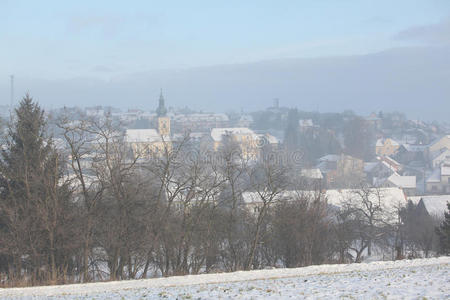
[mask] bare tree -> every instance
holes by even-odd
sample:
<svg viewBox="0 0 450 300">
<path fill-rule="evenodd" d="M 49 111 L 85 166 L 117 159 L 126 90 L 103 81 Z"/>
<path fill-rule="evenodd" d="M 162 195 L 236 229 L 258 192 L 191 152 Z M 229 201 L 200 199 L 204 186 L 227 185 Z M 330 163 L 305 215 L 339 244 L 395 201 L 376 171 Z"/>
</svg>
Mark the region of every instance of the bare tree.
<svg viewBox="0 0 450 300">
<path fill-rule="evenodd" d="M 94 229 L 96 225 L 100 221 L 97 214 L 97 205 L 103 194 L 104 187 L 95 175 L 93 163 L 96 155 L 95 148 L 95 140 L 94 135 L 96 131 L 94 120 L 88 118 L 76 121 L 72 121 L 69 117 L 69 113 L 65 111 L 59 118 L 56 125 L 62 130 L 62 135 L 68 147 L 68 163 L 70 172 L 69 177 L 74 188 L 74 195 L 80 208 L 81 227 L 81 231 L 83 242 L 83 250 L 81 266 L 84 283 L 92 279 L 89 273 L 90 261 L 94 261 L 91 252 L 93 247 L 94 233 Z"/>
<path fill-rule="evenodd" d="M 242 220 L 245 212 L 241 209 L 240 202 L 242 193 L 247 189 L 247 180 L 248 176 L 247 171 L 249 161 L 243 157 L 241 150 L 238 144 L 229 137 L 224 137 L 224 141 L 212 163 L 224 180 L 222 187 L 222 192 L 220 196 L 220 205 L 224 213 L 225 231 L 224 240 L 224 245 L 225 249 L 222 249 L 222 260 L 226 267 L 230 271 L 234 271 L 244 267 L 243 252 L 244 248 L 242 238 Z"/>
<path fill-rule="evenodd" d="M 251 268 L 253 264 L 256 251 L 260 237 L 260 232 L 268 211 L 272 204 L 273 204 L 277 201 L 279 196 L 289 185 L 287 167 L 276 161 L 267 160 L 259 163 L 249 169 L 249 176 L 251 187 L 258 195 L 260 201 L 256 215 L 256 220 L 252 240 L 246 262 L 244 267 L 247 270 Z"/>
<path fill-rule="evenodd" d="M 333 253 L 329 251 L 329 242 L 331 235 L 329 228 L 330 221 L 327 217 L 327 203 L 323 196 L 320 192 L 301 191 L 295 191 L 276 204 L 274 208 L 272 224 L 274 229 L 273 236 L 274 241 L 273 245 L 278 253 L 277 257 L 279 257 L 285 267 L 296 267 L 308 265 L 315 263 L 321 263 L 331 257 Z"/>
<path fill-rule="evenodd" d="M 372 188 L 362 184 L 359 189 L 354 189 L 348 196 L 344 203 L 344 209 L 351 214 L 354 232 L 358 237 L 359 241 L 354 243 L 350 248 L 356 252 L 356 261 L 360 261 L 363 251 L 367 248 L 368 255 L 371 256 L 374 242 L 378 241 L 386 234 L 385 227 L 394 216 L 392 214 L 385 206 L 383 201 L 384 197 L 383 192 L 377 188 Z"/>
</svg>

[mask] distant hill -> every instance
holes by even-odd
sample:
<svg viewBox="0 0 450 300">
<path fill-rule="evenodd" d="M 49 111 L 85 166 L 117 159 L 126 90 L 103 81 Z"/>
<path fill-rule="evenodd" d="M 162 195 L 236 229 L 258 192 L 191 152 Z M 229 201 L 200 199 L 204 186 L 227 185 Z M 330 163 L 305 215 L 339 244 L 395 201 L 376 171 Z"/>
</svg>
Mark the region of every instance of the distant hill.
<svg viewBox="0 0 450 300">
<path fill-rule="evenodd" d="M 17 80 L 16 96 L 27 90 L 44 105 L 60 106 L 65 105 L 90 105 L 97 104 L 124 107 L 133 107 L 152 108 L 156 107 L 160 87 L 162 87 L 169 106 L 188 106 L 200 110 L 248 110 L 259 109 L 270 106 L 273 98 L 279 98 L 281 105 L 291 107 L 296 106 L 303 110 L 340 111 L 351 109 L 358 113 L 367 114 L 373 111 L 402 111 L 412 118 L 446 120 L 450 111 L 450 48 L 400 48 L 366 55 L 301 59 L 284 59 L 242 64 L 211 66 L 180 70 L 163 70 L 124 75 L 108 81 L 85 79 L 76 79 L 55 81 L 29 80 L 23 81 Z M 1 103 L 8 103 L 9 87 L 4 85 L 0 87 L 0 95 L 5 95 L 5 99 L 0 99 Z"/>
</svg>

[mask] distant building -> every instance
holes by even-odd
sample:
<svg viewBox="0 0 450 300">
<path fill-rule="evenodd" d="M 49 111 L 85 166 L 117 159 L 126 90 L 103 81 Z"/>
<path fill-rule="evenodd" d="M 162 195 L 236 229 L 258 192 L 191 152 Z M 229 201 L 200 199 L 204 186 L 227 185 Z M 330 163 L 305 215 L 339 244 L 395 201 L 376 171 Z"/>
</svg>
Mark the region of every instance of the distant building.
<svg viewBox="0 0 450 300">
<path fill-rule="evenodd" d="M 364 168 L 364 161 L 360 159 L 353 157 L 349 155 L 342 154 L 340 155 L 327 155 L 319 159 L 319 162 L 317 166 L 321 171 L 324 176 L 326 183 L 328 187 L 346 187 L 344 186 L 355 184 L 361 181 L 365 177 Z"/>
<path fill-rule="evenodd" d="M 237 126 L 240 127 L 250 127 L 253 122 L 254 121 L 252 116 L 250 115 L 241 115 L 241 116 L 238 122 L 237 121 Z"/>
<path fill-rule="evenodd" d="M 193 114 L 180 114 L 174 115 L 172 120 L 174 129 L 178 132 L 185 132 L 189 131 L 194 132 L 207 132 L 214 128 L 221 128 L 228 127 L 230 122 L 228 116 L 222 113 L 197 113 Z M 248 127 L 247 125 L 242 127 Z"/>
<path fill-rule="evenodd" d="M 97 117 L 99 118 L 104 117 L 105 113 L 105 110 L 100 106 L 97 106 L 93 107 L 89 107 L 85 108 L 85 112 L 87 116 L 92 117 Z"/>
<path fill-rule="evenodd" d="M 275 204 L 283 202 L 294 201 L 301 198 L 313 200 L 318 199 L 323 199 L 330 206 L 337 208 L 344 208 L 349 201 L 354 202 L 361 201 L 360 190 L 356 189 L 330 189 L 319 191 L 311 190 L 287 190 L 282 192 L 273 200 L 272 204 Z M 406 206 L 407 202 L 407 199 L 402 189 L 398 188 L 374 188 L 369 190 L 368 200 L 372 202 L 380 205 L 384 213 L 381 220 L 377 220 L 377 222 L 394 224 L 398 221 L 396 217 L 399 206 L 400 207 Z M 258 192 L 244 192 L 242 195 L 242 204 L 252 213 L 257 213 L 262 205 L 263 202 Z"/>
<path fill-rule="evenodd" d="M 386 187 L 396 187 L 400 188 L 404 191 L 407 196 L 414 196 L 416 193 L 416 176 L 402 176 L 395 172 L 387 178 L 381 181 L 377 182 L 378 187 L 379 186 Z"/>
<path fill-rule="evenodd" d="M 376 155 L 383 156 L 387 156 L 394 155 L 398 150 L 400 146 L 400 144 L 394 140 L 389 138 L 385 138 L 387 139 L 378 139 L 376 143 Z"/>
<path fill-rule="evenodd" d="M 166 150 L 171 151 L 171 140 L 169 136 L 164 137 L 155 129 L 127 129 L 126 132 L 125 141 L 128 143 L 132 150 L 135 158 L 140 158 L 147 159 L 155 155 L 162 155 Z"/>
<path fill-rule="evenodd" d="M 320 188 L 322 184 L 322 182 L 324 178 L 322 173 L 319 168 L 311 168 L 309 169 L 302 169 L 300 172 L 300 177 L 304 180 L 307 185 L 313 188 Z"/>
<path fill-rule="evenodd" d="M 400 146 L 393 158 L 400 162 L 404 164 L 409 164 L 410 162 L 417 161 L 425 162 L 425 156 L 424 154 L 428 146 L 426 145 L 409 144 L 405 143 Z"/>
<path fill-rule="evenodd" d="M 450 195 L 428 195 L 425 196 L 408 197 L 408 201 L 409 200 L 416 204 L 418 209 L 424 212 L 430 216 L 438 219 L 439 220 L 444 220 L 444 214 L 447 210 L 447 203 L 450 203 Z"/>
<path fill-rule="evenodd" d="M 434 153 L 433 157 L 431 159 L 431 164 L 433 168 L 436 168 L 440 166 L 441 164 L 446 163 L 450 163 L 450 149 L 446 148 L 440 150 L 440 152 Z"/>
<path fill-rule="evenodd" d="M 431 175 L 426 179 L 426 192 L 436 194 L 445 194 L 450 193 L 450 164 L 443 163 L 439 167 L 435 168 Z"/>
<path fill-rule="evenodd" d="M 385 179 L 392 175 L 395 171 L 385 162 L 380 160 L 373 162 L 365 162 L 364 165 L 364 170 L 366 181 L 375 185 L 380 179 L 381 178 Z"/>
<path fill-rule="evenodd" d="M 259 158 L 262 150 L 267 146 L 277 147 L 278 141 L 275 137 L 269 134 L 257 134 L 252 130 L 248 128 L 242 127 L 236 127 L 234 128 L 213 128 L 211 131 L 211 136 L 213 143 L 213 147 L 214 151 L 219 150 L 221 146 L 225 144 L 228 141 L 237 143 L 239 145 L 242 155 L 246 159 L 255 159 Z"/>
<path fill-rule="evenodd" d="M 132 150 L 135 158 L 140 158 L 147 159 L 155 155 L 162 155 L 167 151 L 171 151 L 172 147 L 171 130 L 171 122 L 170 117 L 166 116 L 167 112 L 164 101 L 164 98 L 161 91 L 158 108 L 157 109 L 157 129 L 126 129 L 125 140 L 128 143 Z"/>
<path fill-rule="evenodd" d="M 394 172 L 398 172 L 402 170 L 403 167 L 401 163 L 398 162 L 392 158 L 388 156 L 380 156 L 376 158 L 379 160 Z"/>
<path fill-rule="evenodd" d="M 442 137 L 438 139 L 437 139 L 428 146 L 427 152 L 429 160 L 431 160 L 433 156 L 437 155 L 436 154 L 436 153 L 440 153 L 444 150 L 446 149 L 450 149 L 450 135 L 446 135 Z"/>
<path fill-rule="evenodd" d="M 167 114 L 167 110 L 165 106 L 165 101 L 162 93 L 162 89 L 161 88 L 160 94 L 158 106 L 156 110 L 157 117 L 165 117 Z"/>
<path fill-rule="evenodd" d="M 299 122 L 299 128 L 301 132 L 306 132 L 315 129 L 319 128 L 320 127 L 314 124 L 312 119 L 300 119 Z"/>
<path fill-rule="evenodd" d="M 378 117 L 376 113 L 372 112 L 369 116 L 365 118 L 366 122 L 370 125 L 376 128 L 381 128 L 381 123 L 382 121 L 380 117 Z"/>
</svg>

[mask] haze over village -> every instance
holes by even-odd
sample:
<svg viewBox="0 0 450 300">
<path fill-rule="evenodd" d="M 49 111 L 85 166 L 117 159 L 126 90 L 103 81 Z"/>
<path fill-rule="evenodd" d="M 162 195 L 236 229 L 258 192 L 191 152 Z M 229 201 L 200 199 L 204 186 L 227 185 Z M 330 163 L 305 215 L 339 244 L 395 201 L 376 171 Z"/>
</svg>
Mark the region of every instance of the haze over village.
<svg viewBox="0 0 450 300">
<path fill-rule="evenodd" d="M 450 39 L 450 4 L 446 1 L 279 1 L 238 1 L 226 4 L 202 1 L 172 5 L 154 2 L 112 3 L 0 1 L 0 251 L 0 297 L 7 299 L 29 298 L 170 299 L 213 298 L 338 298 L 345 297 L 446 299 L 450 294 L 448 282 L 450 245 Z M 55 288 L 22 288 L 40 285 L 59 285 Z M 333 281 L 333 292 L 326 288 Z"/>
</svg>

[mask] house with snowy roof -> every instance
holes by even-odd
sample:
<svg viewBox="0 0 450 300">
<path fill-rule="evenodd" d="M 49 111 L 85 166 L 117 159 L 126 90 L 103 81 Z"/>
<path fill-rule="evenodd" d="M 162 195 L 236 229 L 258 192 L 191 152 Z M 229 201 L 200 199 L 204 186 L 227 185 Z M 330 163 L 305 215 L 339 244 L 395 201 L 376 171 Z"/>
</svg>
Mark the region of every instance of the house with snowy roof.
<svg viewBox="0 0 450 300">
<path fill-rule="evenodd" d="M 172 121 L 174 129 L 181 132 L 192 131 L 201 131 L 208 132 L 212 128 L 219 127 L 226 127 L 229 123 L 229 119 L 227 115 L 222 113 L 197 113 L 193 114 L 178 114 L 173 116 Z"/>
<path fill-rule="evenodd" d="M 435 168 L 431 174 L 426 180 L 426 192 L 434 194 L 450 194 L 450 164 L 444 163 L 439 166 L 440 167 Z"/>
<path fill-rule="evenodd" d="M 399 173 L 394 172 L 393 174 L 388 177 L 381 180 L 378 180 L 374 183 L 378 186 L 385 187 L 396 187 L 400 188 L 404 191 L 407 196 L 414 196 L 416 193 L 416 176 L 404 176 L 397 174 Z"/>
<path fill-rule="evenodd" d="M 125 135 L 125 140 L 131 148 L 133 152 L 134 158 L 148 158 L 154 155 L 162 155 L 166 150 L 169 151 L 172 149 L 172 144 L 171 137 L 162 135 L 155 129 L 127 129 Z"/>
<path fill-rule="evenodd" d="M 319 126 L 315 124 L 314 123 L 312 119 L 300 119 L 299 122 L 299 128 L 301 132 L 305 132 L 311 130 L 319 128 Z"/>
<path fill-rule="evenodd" d="M 444 150 L 446 149 L 450 149 L 450 135 L 445 135 L 440 138 L 437 139 L 430 144 L 427 149 L 427 154 L 430 161 L 436 154 L 436 153 L 440 153 Z"/>
<path fill-rule="evenodd" d="M 319 158 L 316 168 L 320 169 L 324 177 L 326 183 L 328 187 L 342 187 L 351 183 L 355 183 L 365 177 L 364 168 L 364 161 L 360 159 L 353 157 L 349 155 L 342 154 L 338 155 L 333 154 L 329 154 Z"/>
<path fill-rule="evenodd" d="M 385 179 L 392 175 L 395 172 L 391 166 L 387 163 L 383 161 L 379 160 L 371 162 L 365 162 L 364 165 L 364 171 L 366 179 L 366 181 L 375 184 L 375 182 L 381 178 Z"/>
<path fill-rule="evenodd" d="M 167 110 L 165 106 L 165 101 L 161 90 L 159 101 L 159 104 L 156 110 L 157 116 L 157 129 L 127 129 L 125 133 L 125 142 L 131 147 L 134 158 L 141 158 L 146 159 L 156 155 L 158 156 L 171 151 L 172 150 L 171 127 L 171 119 L 167 115 Z"/>
<path fill-rule="evenodd" d="M 393 172 L 397 172 L 401 171 L 403 167 L 401 163 L 400 163 L 394 159 L 388 156 L 380 156 L 376 158 L 388 168 L 392 170 Z"/>
<path fill-rule="evenodd" d="M 319 188 L 322 186 L 322 182 L 324 178 L 322 173 L 319 168 L 304 168 L 306 169 L 301 169 L 300 174 L 301 179 L 305 182 L 304 183 L 311 187 L 314 187 Z"/>
<path fill-rule="evenodd" d="M 213 143 L 213 147 L 214 151 L 219 150 L 221 146 L 228 141 L 234 142 L 238 144 L 242 153 L 244 159 L 257 159 L 261 153 L 261 150 L 266 146 L 277 147 L 279 142 L 277 138 L 269 134 L 257 134 L 252 130 L 248 128 L 244 127 L 234 127 L 232 128 L 215 128 L 211 129 L 211 136 Z"/>
<path fill-rule="evenodd" d="M 406 144 L 401 144 L 397 152 L 393 157 L 396 160 L 404 164 L 408 164 L 414 161 L 426 162 L 425 161 L 425 152 L 428 146 L 428 145 L 415 144 L 411 144 L 405 143 Z"/>
<path fill-rule="evenodd" d="M 442 163 L 446 163 L 444 162 L 450 163 L 450 149 L 446 148 L 443 149 L 442 149 L 438 152 L 434 153 L 434 155 L 432 155 L 431 162 L 432 167 L 435 168 L 439 167 Z"/>
<path fill-rule="evenodd" d="M 297 199 L 308 199 L 312 201 L 319 199 L 325 200 L 327 204 L 335 209 L 344 208 L 350 203 L 357 203 L 361 202 L 361 190 L 355 189 L 328 189 L 330 190 L 316 191 L 294 190 L 287 190 L 280 193 L 271 201 L 270 206 L 285 201 L 294 201 Z M 379 204 L 383 212 L 383 220 L 378 221 L 392 223 L 397 222 L 397 212 L 400 207 L 404 207 L 407 203 L 407 199 L 402 189 L 394 187 L 387 188 L 372 188 L 366 191 L 368 199 L 371 202 Z M 242 195 L 242 203 L 248 210 L 248 211 L 256 213 L 263 204 L 263 199 L 258 192 L 244 192 Z"/>
<path fill-rule="evenodd" d="M 447 203 L 450 203 L 450 195 L 429 195 L 425 196 L 407 197 L 411 201 L 417 205 L 417 209 L 426 212 L 430 216 L 442 220 L 444 219 L 444 214 L 447 210 Z"/>
<path fill-rule="evenodd" d="M 378 139 L 376 143 L 376 147 L 375 151 L 376 155 L 383 156 L 388 156 L 393 155 L 396 153 L 400 146 L 400 144 L 396 141 L 390 138 L 384 138 L 386 139 L 381 138 L 383 139 Z"/>
</svg>

